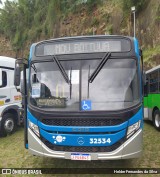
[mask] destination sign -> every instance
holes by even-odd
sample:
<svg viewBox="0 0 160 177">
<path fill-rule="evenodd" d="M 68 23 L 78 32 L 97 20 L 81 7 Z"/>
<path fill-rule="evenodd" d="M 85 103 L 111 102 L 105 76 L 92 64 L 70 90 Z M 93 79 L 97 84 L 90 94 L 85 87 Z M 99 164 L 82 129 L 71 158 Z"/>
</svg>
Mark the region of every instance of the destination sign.
<svg viewBox="0 0 160 177">
<path fill-rule="evenodd" d="M 37 106 L 44 107 L 51 107 L 58 108 L 62 108 L 66 107 L 66 99 L 64 98 L 52 98 L 48 99 L 44 98 L 45 99 L 39 98 L 41 99 L 37 99 Z"/>
<path fill-rule="evenodd" d="M 105 52 L 118 52 L 129 51 L 131 47 L 130 46 L 130 41 L 124 39 L 122 40 L 100 40 L 84 41 L 60 42 L 56 42 L 50 43 L 52 42 L 47 43 L 43 43 L 36 46 L 36 56 L 56 55 L 67 54 L 71 54 L 86 53 Z"/>
</svg>

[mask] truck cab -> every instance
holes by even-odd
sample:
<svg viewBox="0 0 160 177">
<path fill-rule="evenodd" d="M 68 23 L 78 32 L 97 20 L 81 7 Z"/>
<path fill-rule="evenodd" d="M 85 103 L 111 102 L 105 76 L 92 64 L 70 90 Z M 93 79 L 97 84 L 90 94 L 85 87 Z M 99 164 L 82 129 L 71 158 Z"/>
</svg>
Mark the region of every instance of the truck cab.
<svg viewBox="0 0 160 177">
<path fill-rule="evenodd" d="M 0 56 L 0 136 L 7 136 L 7 134 L 9 134 L 13 133 L 16 129 L 17 125 L 20 125 L 23 121 L 21 114 L 21 106 L 22 98 L 21 94 L 16 88 L 14 85 L 14 73 L 15 63 L 16 59 L 2 56 Z"/>
</svg>

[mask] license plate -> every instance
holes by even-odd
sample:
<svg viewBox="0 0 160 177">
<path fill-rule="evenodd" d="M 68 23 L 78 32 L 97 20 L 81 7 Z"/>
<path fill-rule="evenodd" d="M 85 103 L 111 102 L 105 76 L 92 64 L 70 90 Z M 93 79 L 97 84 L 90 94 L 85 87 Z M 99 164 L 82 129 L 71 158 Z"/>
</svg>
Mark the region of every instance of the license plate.
<svg viewBox="0 0 160 177">
<path fill-rule="evenodd" d="M 83 154 L 75 153 L 71 153 L 71 160 L 91 160 L 91 155 L 89 154 Z"/>
</svg>

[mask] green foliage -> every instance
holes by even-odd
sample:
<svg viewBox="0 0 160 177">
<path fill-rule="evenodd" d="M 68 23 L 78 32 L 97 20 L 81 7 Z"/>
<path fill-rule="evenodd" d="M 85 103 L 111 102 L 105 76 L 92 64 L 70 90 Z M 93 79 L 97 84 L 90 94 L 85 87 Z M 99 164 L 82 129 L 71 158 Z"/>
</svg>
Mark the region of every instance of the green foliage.
<svg viewBox="0 0 160 177">
<path fill-rule="evenodd" d="M 77 5 L 82 4 L 86 4 L 90 6 L 93 6 L 98 4 L 103 1 L 101 0 L 77 0 L 76 3 Z"/>
<path fill-rule="evenodd" d="M 91 24 L 92 28 L 94 26 L 98 26 L 99 24 L 99 20 L 95 17 L 93 17 Z"/>
<path fill-rule="evenodd" d="M 64 16 L 71 12 L 75 12 L 80 9 L 79 8 L 83 7 L 87 7 L 89 12 L 91 12 L 91 9 L 95 6 L 99 4 L 102 0 L 27 0 L 9 1 L 7 0 L 3 9 L 0 9 L 0 33 L 1 33 L 11 41 L 13 49 L 17 51 L 22 50 L 25 46 L 28 39 L 32 42 L 37 41 L 41 36 L 42 35 L 45 37 L 53 37 L 54 33 L 58 32 L 56 26 L 59 22 L 60 24 L 60 19 L 66 17 Z M 93 26 L 98 24 L 98 21 L 95 17 L 91 25 Z"/>
<path fill-rule="evenodd" d="M 108 27 L 108 31 L 110 35 L 113 34 L 113 25 L 111 25 Z"/>
<path fill-rule="evenodd" d="M 123 11 L 126 12 L 130 12 L 131 11 L 131 7 L 134 6 L 136 7 L 136 12 L 139 13 L 142 9 L 143 11 L 143 9 L 147 3 L 149 1 L 147 0 L 123 0 L 122 5 L 123 3 Z"/>
<path fill-rule="evenodd" d="M 111 35 L 113 34 L 113 25 L 111 24 L 107 26 L 105 30 L 105 33 Z"/>
<path fill-rule="evenodd" d="M 156 23 L 160 23 L 160 5 L 159 5 L 156 12 L 156 19 L 155 17 Z"/>
<path fill-rule="evenodd" d="M 9 1 L 7 0 L 3 9 L 0 9 L 0 32 L 11 41 L 13 48 L 17 51 L 23 49 L 28 42 L 34 42 L 38 41 L 41 37 L 46 38 L 50 38 L 58 34 L 58 29 L 61 19 L 65 19 L 68 15 L 70 13 L 82 12 L 85 9 L 88 13 L 92 14 L 94 9 L 100 4 L 106 2 L 103 0 L 25 0 Z M 124 11 L 129 12 L 131 6 L 135 5 L 138 11 L 141 10 L 148 0 L 122 0 L 123 7 Z M 93 17 L 90 25 L 91 27 L 99 25 L 99 20 L 97 17 Z M 107 28 L 107 33 L 111 34 L 113 33 L 113 29 L 112 25 Z M 109 20 L 109 13 L 107 16 L 105 13 L 105 20 L 108 24 Z M 116 3 L 120 2 L 117 0 L 107 0 L 111 3 Z M 157 21 L 159 21 L 159 15 L 157 15 Z"/>
<path fill-rule="evenodd" d="M 153 56 L 160 54 L 160 45 L 155 46 L 157 47 L 152 48 L 148 48 L 143 51 L 144 61 L 145 62 L 147 62 L 152 59 Z"/>
<path fill-rule="evenodd" d="M 86 2 L 89 14 L 90 13 L 92 13 L 94 7 L 98 5 L 99 4 L 101 4 L 102 0 L 86 0 Z"/>
</svg>

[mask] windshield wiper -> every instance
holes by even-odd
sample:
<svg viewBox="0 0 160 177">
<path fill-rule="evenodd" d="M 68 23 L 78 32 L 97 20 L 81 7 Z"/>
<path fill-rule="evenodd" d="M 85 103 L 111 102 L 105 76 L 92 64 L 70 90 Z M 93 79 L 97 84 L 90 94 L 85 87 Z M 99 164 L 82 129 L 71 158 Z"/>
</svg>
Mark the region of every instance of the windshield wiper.
<svg viewBox="0 0 160 177">
<path fill-rule="evenodd" d="M 37 70 L 34 64 L 34 63 L 30 66 L 34 69 L 35 73 L 37 73 Z"/>
<path fill-rule="evenodd" d="M 88 80 L 89 83 L 92 83 L 95 78 L 98 74 L 109 58 L 111 54 L 110 52 L 108 53 L 106 53 L 99 64 L 95 70 L 91 75 Z"/>
<path fill-rule="evenodd" d="M 68 76 L 65 71 L 65 70 L 55 55 L 51 55 L 54 57 L 52 59 L 55 61 L 63 77 L 68 84 L 70 84 L 70 81 Z"/>
</svg>

